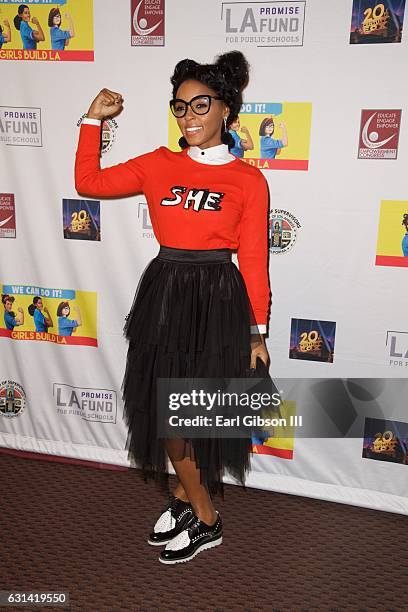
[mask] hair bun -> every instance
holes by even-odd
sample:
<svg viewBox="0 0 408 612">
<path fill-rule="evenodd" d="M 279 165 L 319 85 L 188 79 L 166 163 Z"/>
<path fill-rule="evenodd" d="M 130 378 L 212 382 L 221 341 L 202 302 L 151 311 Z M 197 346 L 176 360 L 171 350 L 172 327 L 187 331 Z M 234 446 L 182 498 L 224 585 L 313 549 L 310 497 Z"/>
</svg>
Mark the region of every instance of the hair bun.
<svg viewBox="0 0 408 612">
<path fill-rule="evenodd" d="M 235 88 L 239 91 L 242 91 L 248 83 L 249 77 L 249 65 L 243 54 L 239 51 L 232 51 L 218 56 L 216 60 L 216 65 L 221 72 L 225 81 L 230 83 Z"/>
<path fill-rule="evenodd" d="M 200 66 L 197 62 L 188 58 L 185 58 L 177 63 L 174 72 L 173 76 L 171 78 L 171 82 L 174 87 L 176 82 L 183 80 L 183 76 L 190 71 L 195 67 Z"/>
</svg>

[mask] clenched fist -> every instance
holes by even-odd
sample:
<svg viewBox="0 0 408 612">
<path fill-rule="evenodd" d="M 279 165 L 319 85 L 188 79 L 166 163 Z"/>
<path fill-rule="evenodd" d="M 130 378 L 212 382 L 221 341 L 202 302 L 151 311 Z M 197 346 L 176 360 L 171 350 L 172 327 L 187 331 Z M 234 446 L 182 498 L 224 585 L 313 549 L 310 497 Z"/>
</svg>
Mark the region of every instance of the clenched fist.
<svg viewBox="0 0 408 612">
<path fill-rule="evenodd" d="M 123 98 L 121 94 L 108 89 L 104 87 L 99 93 L 93 101 L 87 113 L 87 117 L 102 120 L 109 116 L 112 116 L 118 113 L 122 108 L 123 102 Z"/>
</svg>

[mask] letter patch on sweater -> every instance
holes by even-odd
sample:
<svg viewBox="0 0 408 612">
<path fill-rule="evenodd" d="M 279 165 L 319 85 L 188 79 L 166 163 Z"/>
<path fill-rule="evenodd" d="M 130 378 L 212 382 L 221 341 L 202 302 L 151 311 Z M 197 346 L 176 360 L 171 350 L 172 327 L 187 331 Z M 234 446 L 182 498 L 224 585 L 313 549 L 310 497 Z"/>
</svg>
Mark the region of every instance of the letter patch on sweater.
<svg viewBox="0 0 408 612">
<path fill-rule="evenodd" d="M 201 210 L 219 211 L 222 209 L 220 203 L 225 194 L 221 192 L 214 192 L 207 189 L 199 188 L 193 188 L 189 189 L 183 186 L 173 186 L 170 190 L 174 197 L 162 199 L 160 204 L 164 206 L 175 206 L 181 204 L 183 201 L 183 208 L 187 209 L 190 208 L 197 212 Z"/>
</svg>

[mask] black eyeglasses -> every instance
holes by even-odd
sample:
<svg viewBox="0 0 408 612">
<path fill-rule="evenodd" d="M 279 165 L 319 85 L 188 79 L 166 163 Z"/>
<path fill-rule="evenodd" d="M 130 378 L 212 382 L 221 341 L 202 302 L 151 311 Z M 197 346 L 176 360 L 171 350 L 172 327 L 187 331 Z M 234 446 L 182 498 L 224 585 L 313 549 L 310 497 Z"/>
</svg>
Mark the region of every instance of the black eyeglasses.
<svg viewBox="0 0 408 612">
<path fill-rule="evenodd" d="M 188 105 L 196 115 L 203 115 L 208 113 L 210 109 L 212 99 L 217 100 L 221 100 L 224 98 L 206 95 L 203 96 L 195 96 L 188 102 L 184 100 L 180 99 L 174 99 L 170 101 L 170 107 L 172 112 L 175 117 L 179 118 L 184 117 L 187 112 Z"/>
</svg>

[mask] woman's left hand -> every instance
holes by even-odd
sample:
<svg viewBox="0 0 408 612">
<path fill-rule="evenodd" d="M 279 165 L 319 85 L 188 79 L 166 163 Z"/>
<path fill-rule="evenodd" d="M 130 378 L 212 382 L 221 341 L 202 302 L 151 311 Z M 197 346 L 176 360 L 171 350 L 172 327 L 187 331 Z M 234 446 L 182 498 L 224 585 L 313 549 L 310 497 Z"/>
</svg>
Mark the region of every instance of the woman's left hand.
<svg viewBox="0 0 408 612">
<path fill-rule="evenodd" d="M 256 360 L 259 356 L 267 367 L 268 365 L 269 357 L 268 352 L 265 345 L 264 336 L 261 334 L 251 335 L 251 359 L 250 368 L 256 368 Z"/>
</svg>

